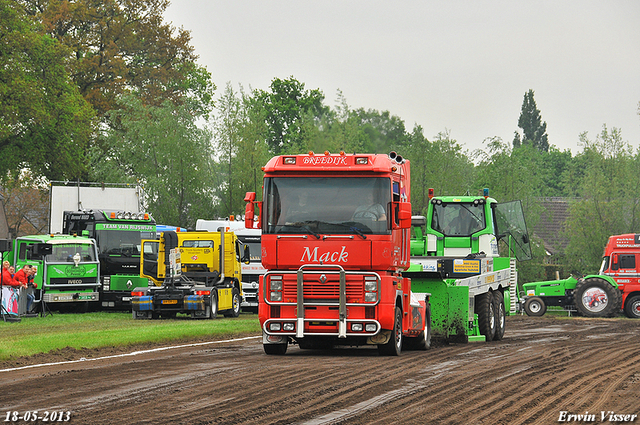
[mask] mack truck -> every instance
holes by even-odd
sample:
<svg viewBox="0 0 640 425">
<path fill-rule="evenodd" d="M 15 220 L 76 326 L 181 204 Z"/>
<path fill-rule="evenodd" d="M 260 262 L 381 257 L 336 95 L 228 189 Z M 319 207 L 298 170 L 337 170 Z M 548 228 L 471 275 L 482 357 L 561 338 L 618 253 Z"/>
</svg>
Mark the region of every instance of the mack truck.
<svg viewBox="0 0 640 425">
<path fill-rule="evenodd" d="M 598 273 L 593 275 L 579 276 L 572 275 L 565 279 L 539 282 L 524 283 L 522 296 L 524 312 L 530 316 L 543 316 L 549 306 L 557 306 L 569 311 L 575 311 L 587 317 L 612 317 L 619 314 L 621 309 L 628 318 L 640 318 L 640 273 L 639 269 L 640 257 L 640 234 L 622 234 L 610 236 L 604 249 L 602 262 Z"/>
<path fill-rule="evenodd" d="M 263 333 L 262 340 L 264 350 L 267 355 L 284 355 L 289 344 L 296 343 L 302 349 L 321 349 L 342 346 L 375 346 L 381 355 L 399 355 L 403 348 L 427 349 L 429 345 L 428 299 L 419 298 L 412 293 L 411 280 L 401 274 L 409 267 L 411 215 L 410 192 L 410 163 L 394 152 L 388 154 L 309 154 L 275 156 L 265 165 L 262 201 L 257 201 L 255 192 L 246 193 L 245 226 L 261 229 L 262 264 L 267 271 L 260 277 L 258 314 Z"/>
<path fill-rule="evenodd" d="M 430 300 L 432 337 L 443 340 L 457 342 L 502 340 L 505 330 L 505 316 L 516 312 L 517 278 L 516 259 L 521 261 L 531 259 L 529 239 L 520 201 L 500 203 L 490 197 L 488 189 L 484 189 L 482 196 L 434 196 L 434 189 L 428 189 L 429 199 L 426 216 L 412 216 L 411 265 L 402 275 L 411 278 L 412 291 L 416 294 L 427 294 Z M 505 257 L 500 254 L 500 241 L 504 242 Z"/>
<path fill-rule="evenodd" d="M 101 276 L 100 294 L 101 308 L 106 309 L 131 310 L 131 292 L 133 288 L 147 286 L 149 280 L 140 276 L 141 239 L 156 239 L 156 223 L 152 216 L 145 212 L 106 210 L 83 210 L 79 211 L 64 211 L 62 233 L 73 235 L 83 235 L 96 239 Z"/>
<path fill-rule="evenodd" d="M 266 272 L 261 262 L 261 233 L 260 229 L 248 229 L 244 227 L 244 222 L 236 220 L 234 216 L 230 216 L 228 219 L 212 220 L 198 219 L 196 222 L 196 230 L 215 231 L 222 227 L 227 231 L 233 231 L 238 238 L 242 243 L 250 248 L 250 257 L 249 262 L 242 262 L 242 280 L 241 284 L 243 296 L 241 307 L 243 312 L 258 313 L 258 293 L 259 277 Z"/>
<path fill-rule="evenodd" d="M 152 284 L 134 289 L 131 293 L 132 299 L 132 314 L 134 319 L 176 318 L 177 313 L 189 314 L 192 318 L 215 319 L 220 312 L 226 317 L 239 317 L 242 293 L 240 285 L 241 277 L 240 261 L 248 261 L 249 249 L 242 244 L 233 233 L 222 229 L 218 232 L 190 231 L 184 232 L 164 231 L 158 240 L 142 240 L 143 254 L 140 258 L 140 275 L 148 279 Z"/>
<path fill-rule="evenodd" d="M 36 285 L 34 305 L 40 307 L 43 314 L 47 309 L 52 310 L 84 312 L 91 308 L 99 303 L 99 277 L 100 267 L 95 239 L 85 237 L 55 234 L 20 236 L 12 241 L 12 249 L 4 254 L 4 259 L 9 261 L 18 270 L 27 264 L 37 269 L 34 279 Z"/>
</svg>

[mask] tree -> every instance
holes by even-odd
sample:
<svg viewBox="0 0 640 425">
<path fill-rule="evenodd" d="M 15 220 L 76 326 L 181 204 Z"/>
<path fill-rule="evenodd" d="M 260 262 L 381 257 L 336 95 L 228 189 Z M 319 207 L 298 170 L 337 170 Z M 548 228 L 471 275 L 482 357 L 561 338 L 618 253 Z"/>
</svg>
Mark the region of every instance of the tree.
<svg viewBox="0 0 640 425">
<path fill-rule="evenodd" d="M 131 92 L 142 98 L 145 104 L 159 106 L 168 99 L 178 106 L 188 101 L 190 109 L 199 115 L 205 115 L 210 111 L 214 86 L 207 71 L 195 63 L 197 57 L 190 43 L 190 33 L 182 28 L 178 30 L 164 23 L 162 16 L 169 4 L 169 0 L 76 0 L 17 0 L 28 14 L 41 23 L 45 32 L 69 48 L 68 68 L 73 80 L 86 100 L 90 102 L 101 118 L 109 111 L 118 108 L 117 103 L 120 95 Z"/>
<path fill-rule="evenodd" d="M 104 181 L 114 174 L 119 172 L 122 179 L 139 182 L 145 189 L 148 196 L 149 210 L 153 215 L 157 222 L 185 227 L 194 227 L 197 219 L 205 216 L 213 207 L 213 169 L 211 163 L 210 133 L 196 126 L 197 119 L 185 105 L 176 105 L 168 100 L 161 106 L 145 106 L 139 98 L 129 95 L 123 97 L 119 102 L 120 108 L 111 112 L 108 116 L 108 120 L 119 123 L 106 129 L 103 138 L 108 150 L 97 152 L 103 158 L 93 175 L 94 181 Z"/>
<path fill-rule="evenodd" d="M 609 129 L 603 125 L 603 130 L 594 141 L 589 140 L 585 132 L 579 136 L 584 149 L 582 153 L 578 155 L 576 163 L 582 167 L 580 177 L 578 194 L 580 198 L 574 202 L 570 209 L 569 217 L 566 224 L 565 233 L 569 240 L 566 252 L 571 270 L 582 273 L 591 273 L 597 271 L 601 261 L 602 250 L 610 234 L 636 233 L 640 222 L 640 199 L 637 194 L 640 193 L 640 151 L 635 152 L 629 143 L 623 141 L 620 130 L 615 128 Z"/>
<path fill-rule="evenodd" d="M 0 0 L 0 58 L 3 65 L 0 69 L 0 178 L 6 178 L 9 171 L 16 179 L 20 170 L 26 167 L 37 176 L 60 180 L 79 176 L 85 169 L 84 153 L 94 130 L 93 111 L 81 96 L 65 70 L 66 48 L 50 37 L 37 32 L 38 27 L 27 19 L 13 0 Z"/>
<path fill-rule="evenodd" d="M 518 121 L 518 125 L 523 131 L 523 136 L 521 141 L 520 134 L 516 132 L 513 143 L 513 147 L 516 148 L 523 144 L 530 144 L 541 151 L 547 152 L 549 149 L 548 136 L 546 133 L 546 122 L 542 123 L 540 112 L 537 108 L 534 98 L 534 91 L 530 89 L 529 91 L 525 93 L 520 116 Z"/>
<path fill-rule="evenodd" d="M 270 85 L 270 91 L 256 90 L 253 95 L 265 110 L 265 120 L 268 130 L 267 142 L 272 153 L 276 155 L 294 151 L 304 143 L 303 127 L 304 119 L 319 118 L 328 110 L 323 104 L 324 96 L 320 90 L 305 90 L 304 85 L 292 76 L 285 80 L 277 78 L 273 79 Z"/>
</svg>

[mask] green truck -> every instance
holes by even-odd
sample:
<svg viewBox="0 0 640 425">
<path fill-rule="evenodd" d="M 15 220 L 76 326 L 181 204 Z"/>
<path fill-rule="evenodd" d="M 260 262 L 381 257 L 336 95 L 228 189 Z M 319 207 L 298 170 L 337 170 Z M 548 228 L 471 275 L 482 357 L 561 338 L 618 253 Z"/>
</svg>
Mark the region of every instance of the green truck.
<svg viewBox="0 0 640 425">
<path fill-rule="evenodd" d="M 100 296 L 101 309 L 131 310 L 131 292 L 135 287 L 148 287 L 148 279 L 140 276 L 141 239 L 156 239 L 156 222 L 149 213 L 111 210 L 84 210 L 80 211 L 63 211 L 63 233 L 68 234 L 86 235 L 95 239 L 98 247 L 101 277 Z"/>
<path fill-rule="evenodd" d="M 429 200 L 426 216 L 412 216 L 411 265 L 403 276 L 410 277 L 413 295 L 420 299 L 425 297 L 430 305 L 431 337 L 456 342 L 502 340 L 505 330 L 505 316 L 516 312 L 517 286 L 517 275 L 516 260 L 526 260 L 531 258 L 529 239 L 520 201 L 501 203 L 489 197 L 487 188 L 482 196 L 434 196 L 433 189 L 429 189 Z M 506 255 L 500 255 L 500 240 Z"/>
<path fill-rule="evenodd" d="M 18 270 L 27 264 L 38 269 L 33 281 L 38 285 L 35 291 L 35 305 L 42 310 L 46 309 L 83 312 L 90 308 L 97 307 L 99 302 L 100 268 L 95 240 L 87 237 L 55 234 L 23 236 L 11 241 L 11 250 L 4 254 L 4 259 L 10 262 Z"/>
</svg>

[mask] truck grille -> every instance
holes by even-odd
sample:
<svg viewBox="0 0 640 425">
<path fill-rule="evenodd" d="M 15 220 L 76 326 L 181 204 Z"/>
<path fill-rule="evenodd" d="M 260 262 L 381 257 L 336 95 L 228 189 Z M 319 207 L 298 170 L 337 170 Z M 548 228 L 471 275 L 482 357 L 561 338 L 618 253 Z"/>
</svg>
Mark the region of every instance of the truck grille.
<svg viewBox="0 0 640 425">
<path fill-rule="evenodd" d="M 325 274 L 327 280 L 323 284 L 321 281 L 321 275 L 305 275 L 303 286 L 304 296 L 305 300 L 338 300 L 340 293 L 340 286 L 338 276 Z M 346 291 L 347 299 L 364 299 L 364 287 L 362 278 L 358 279 L 351 279 L 347 278 L 346 283 Z M 284 299 L 296 298 L 297 292 L 297 283 L 295 279 L 291 280 L 288 279 L 283 282 L 283 295 Z"/>
</svg>

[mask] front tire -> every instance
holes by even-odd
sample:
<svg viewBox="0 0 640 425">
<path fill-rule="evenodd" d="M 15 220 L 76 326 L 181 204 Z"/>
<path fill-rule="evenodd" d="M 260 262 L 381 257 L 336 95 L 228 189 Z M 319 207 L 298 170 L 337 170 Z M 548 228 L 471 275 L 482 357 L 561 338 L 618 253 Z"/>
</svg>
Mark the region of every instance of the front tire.
<svg viewBox="0 0 640 425">
<path fill-rule="evenodd" d="M 210 319 L 216 319 L 218 310 L 217 293 L 217 289 L 212 287 L 210 299 L 209 316 Z"/>
<path fill-rule="evenodd" d="M 636 295 L 626 299 L 624 310 L 625 315 L 630 318 L 639 319 L 640 317 L 640 295 Z"/>
<path fill-rule="evenodd" d="M 241 303 L 240 292 L 238 288 L 234 287 L 232 290 L 232 308 L 229 313 L 225 313 L 225 317 L 238 317 L 240 313 L 240 307 Z"/>
<path fill-rule="evenodd" d="M 586 317 L 611 317 L 618 313 L 621 307 L 621 295 L 620 290 L 613 286 L 608 282 L 598 278 L 592 277 L 579 282 L 574 291 L 573 297 L 577 310 Z"/>
<path fill-rule="evenodd" d="M 485 336 L 487 342 L 493 341 L 496 330 L 495 310 L 494 309 L 493 296 L 490 291 L 478 296 L 478 302 L 476 306 L 476 310 L 478 315 L 478 320 L 480 333 Z"/>
<path fill-rule="evenodd" d="M 495 315 L 495 321 L 496 325 L 495 334 L 493 339 L 497 341 L 502 340 L 504 336 L 506 325 L 506 316 L 504 302 L 504 297 L 503 292 L 497 291 L 493 293 L 493 303 Z"/>
<path fill-rule="evenodd" d="M 525 302 L 523 307 L 525 312 L 528 316 L 538 317 L 544 315 L 547 309 L 546 304 L 542 298 L 538 297 L 529 297 Z"/>
<path fill-rule="evenodd" d="M 386 344 L 378 345 L 378 350 L 380 355 L 389 356 L 397 356 L 401 354 L 402 348 L 402 313 L 400 307 L 395 307 L 395 315 L 394 324 L 391 336 Z"/>
</svg>

